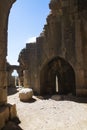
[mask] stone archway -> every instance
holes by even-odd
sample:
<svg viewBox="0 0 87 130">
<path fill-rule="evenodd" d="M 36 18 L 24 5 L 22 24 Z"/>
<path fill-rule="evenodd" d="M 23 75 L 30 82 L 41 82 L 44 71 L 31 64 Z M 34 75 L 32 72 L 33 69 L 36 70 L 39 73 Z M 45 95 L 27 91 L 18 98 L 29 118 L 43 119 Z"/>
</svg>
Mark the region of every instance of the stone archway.
<svg viewBox="0 0 87 130">
<path fill-rule="evenodd" d="M 19 82 L 17 81 L 19 81 L 20 73 L 20 66 L 14 65 L 10 65 L 8 62 L 7 64 L 7 76 L 8 74 L 7 79 L 7 87 L 11 86 L 9 87 L 14 86 L 18 86 Z M 13 74 L 13 73 L 15 70 L 16 72 Z M 18 75 L 19 76 L 16 75 L 17 73 Z"/>
<path fill-rule="evenodd" d="M 49 62 L 42 68 L 40 75 L 40 88 L 41 94 L 56 94 L 54 93 L 62 94 L 66 94 L 71 93 L 75 95 L 76 94 L 75 79 L 75 75 L 74 71 L 72 67 L 68 62 L 63 59 L 59 57 L 57 57 L 53 59 Z M 57 84 L 59 85 L 57 86 L 56 87 L 56 82 L 59 82 Z M 58 78 L 58 81 L 55 79 Z M 59 88 L 56 88 L 57 87 Z"/>
<path fill-rule="evenodd" d="M 8 31 L 7 33 L 8 27 L 8 21 L 10 10 L 13 4 L 16 0 L 1 0 L 0 3 L 0 98 L 1 96 L 0 101 L 0 106 L 5 104 L 7 101 L 7 79 L 6 64 L 7 49 L 7 41 Z"/>
</svg>

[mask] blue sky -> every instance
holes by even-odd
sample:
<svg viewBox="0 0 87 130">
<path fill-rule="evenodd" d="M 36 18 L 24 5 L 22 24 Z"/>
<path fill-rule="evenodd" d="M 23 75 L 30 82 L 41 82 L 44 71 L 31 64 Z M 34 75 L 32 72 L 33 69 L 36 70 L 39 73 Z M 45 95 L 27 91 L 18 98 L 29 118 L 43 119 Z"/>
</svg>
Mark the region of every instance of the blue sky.
<svg viewBox="0 0 87 130">
<path fill-rule="evenodd" d="M 13 5 L 11 10 L 10 13 L 9 17 L 8 34 L 8 54 L 7 59 L 10 64 L 18 64 L 17 62 L 18 56 L 21 50 L 22 49 L 26 46 L 26 42 L 30 41 L 31 39 L 32 41 L 32 37 L 36 37 L 39 36 L 39 35 L 42 31 L 45 24 L 46 24 L 46 20 L 47 16 L 49 13 L 50 12 L 48 4 L 49 4 L 50 0 L 17 0 L 14 5 Z"/>
</svg>

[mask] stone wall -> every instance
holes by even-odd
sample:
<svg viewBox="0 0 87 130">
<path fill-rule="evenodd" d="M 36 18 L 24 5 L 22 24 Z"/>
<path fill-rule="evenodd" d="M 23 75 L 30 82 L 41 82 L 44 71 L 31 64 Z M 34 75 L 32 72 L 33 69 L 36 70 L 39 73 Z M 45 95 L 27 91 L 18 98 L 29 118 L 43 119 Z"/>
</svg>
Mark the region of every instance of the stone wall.
<svg viewBox="0 0 87 130">
<path fill-rule="evenodd" d="M 56 57 L 62 58 L 63 59 L 71 65 L 75 74 L 76 94 L 79 95 L 87 95 L 87 67 L 86 69 L 87 63 L 87 57 L 86 59 L 87 53 L 87 47 L 86 43 L 87 39 L 87 22 L 86 13 L 87 13 L 86 9 L 84 5 L 84 2 L 87 3 L 85 0 L 83 2 L 83 6 L 81 6 L 81 4 L 79 0 L 51 0 L 49 6 L 51 10 L 51 11 L 47 18 L 47 24 L 44 26 L 43 31 L 40 35 L 36 40 L 36 43 L 32 43 L 26 44 L 26 47 L 20 53 L 19 57 L 19 61 L 20 65 L 23 70 L 27 70 L 27 83 L 30 85 L 26 85 L 32 88 L 38 93 L 40 93 L 41 86 L 40 81 L 41 83 L 40 78 L 41 72 L 45 65 L 49 63 L 50 61 Z"/>
<path fill-rule="evenodd" d="M 16 0 L 11 0 L 5 1 L 7 0 L 1 0 L 0 3 L 0 98 L 1 96 L 0 101 L 0 103 L 1 105 L 5 103 L 6 103 L 7 99 L 7 88 L 6 90 L 7 83 L 7 79 L 6 75 L 7 77 L 6 67 L 6 63 L 7 49 L 7 39 L 8 33 L 7 35 L 8 25 L 8 18 L 10 10 L 10 9 L 12 5 L 15 1 Z"/>
<path fill-rule="evenodd" d="M 8 19 L 11 7 L 12 7 L 12 4 L 16 1 L 14 0 L 0 0 L 0 128 L 1 130 L 4 126 L 7 120 L 8 121 L 11 117 L 13 117 L 11 118 L 16 117 L 16 111 L 15 105 L 11 105 L 9 104 L 8 106 L 7 101 L 7 69 L 6 64 L 7 66 L 6 62 L 7 50 L 7 45 L 8 29 Z M 13 112 L 13 108 L 14 110 L 15 112 Z M 11 116 L 12 115 L 14 116 Z"/>
<path fill-rule="evenodd" d="M 78 95 L 86 95 L 87 97 L 87 57 L 86 59 L 87 53 L 87 0 L 51 0 L 49 6 L 51 10 L 50 14 L 47 18 L 47 23 L 44 27 L 43 32 L 39 35 L 41 36 L 37 37 L 36 43 L 31 44 L 26 44 L 26 48 L 23 49 L 20 53 L 19 57 L 20 69 L 19 74 L 20 80 L 20 84 L 24 84 L 25 87 L 30 87 L 34 89 L 34 91 L 40 94 L 41 90 L 41 73 L 44 80 L 48 76 L 44 74 L 49 74 L 48 73 L 49 67 L 51 62 L 53 63 L 53 59 L 57 58 L 58 62 L 62 63 L 66 69 L 65 70 L 62 66 L 63 71 L 61 71 L 62 76 L 63 76 L 62 72 L 66 74 L 70 74 L 67 71 L 67 66 L 65 67 L 68 64 L 69 67 L 75 75 L 76 93 Z M 7 41 L 8 33 L 7 35 L 8 27 L 8 19 L 10 11 L 12 4 L 17 0 L 0 0 L 0 120 L 0 127 L 2 128 L 9 117 L 8 115 L 10 115 L 9 108 L 5 105 L 7 101 L 7 66 L 6 62 L 7 50 Z M 2 106 L 3 104 L 5 108 L 1 112 Z M 52 69 L 55 70 L 56 66 Z M 47 69 L 47 73 L 46 72 Z"/>
</svg>

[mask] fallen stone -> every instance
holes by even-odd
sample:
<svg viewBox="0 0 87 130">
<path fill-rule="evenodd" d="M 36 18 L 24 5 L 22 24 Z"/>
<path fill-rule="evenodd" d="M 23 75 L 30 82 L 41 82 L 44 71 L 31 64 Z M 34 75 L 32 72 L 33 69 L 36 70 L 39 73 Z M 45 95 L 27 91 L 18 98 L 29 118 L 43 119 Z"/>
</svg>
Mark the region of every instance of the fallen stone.
<svg viewBox="0 0 87 130">
<path fill-rule="evenodd" d="M 23 101 L 30 101 L 28 100 L 32 99 L 33 94 L 33 90 L 29 88 L 22 88 L 24 89 L 20 90 L 19 95 L 20 100 Z"/>
</svg>

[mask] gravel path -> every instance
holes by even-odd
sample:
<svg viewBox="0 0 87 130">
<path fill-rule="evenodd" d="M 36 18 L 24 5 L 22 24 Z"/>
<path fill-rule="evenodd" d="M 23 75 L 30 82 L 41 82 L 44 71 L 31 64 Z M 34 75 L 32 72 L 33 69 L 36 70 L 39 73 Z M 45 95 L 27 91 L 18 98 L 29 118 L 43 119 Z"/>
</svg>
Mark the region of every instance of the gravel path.
<svg viewBox="0 0 87 130">
<path fill-rule="evenodd" d="M 75 97 L 66 96 L 62 96 L 62 97 L 57 95 L 53 96 L 52 97 L 47 99 L 42 99 L 44 98 L 40 97 L 33 96 L 33 100 L 30 102 L 22 102 L 19 100 L 19 96 L 18 92 L 16 93 L 8 96 L 8 102 L 12 104 L 14 104 L 15 102 L 17 109 L 17 113 L 19 118 L 21 122 L 19 125 L 22 130 L 87 130 L 87 103 L 76 102 L 74 101 L 75 99 Z M 73 99 L 74 99 L 74 100 L 70 100 Z"/>
</svg>

